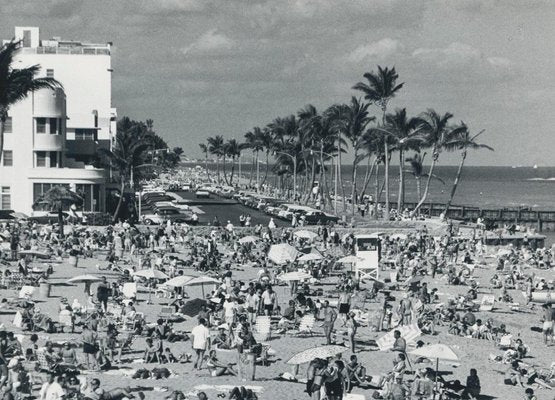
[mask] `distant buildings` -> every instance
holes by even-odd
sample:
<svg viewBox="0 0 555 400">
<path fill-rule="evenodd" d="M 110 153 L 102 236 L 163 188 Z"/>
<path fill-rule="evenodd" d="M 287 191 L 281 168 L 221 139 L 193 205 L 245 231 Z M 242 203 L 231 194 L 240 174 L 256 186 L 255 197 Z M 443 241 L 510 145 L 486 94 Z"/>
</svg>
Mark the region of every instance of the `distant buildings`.
<svg viewBox="0 0 555 400">
<path fill-rule="evenodd" d="M 83 197 L 83 211 L 105 211 L 106 170 L 92 167 L 94 156 L 100 147 L 110 148 L 112 137 L 116 131 L 116 110 L 111 103 L 111 65 L 110 44 L 93 44 L 54 37 L 50 40 L 41 40 L 38 27 L 15 27 L 15 39 L 23 41 L 15 62 L 15 68 L 40 64 L 42 76 L 54 77 L 63 84 L 64 90 L 43 90 L 36 92 L 10 108 L 5 138 L 4 152 L 0 169 L 0 209 L 11 209 L 31 215 L 33 201 L 54 185 L 66 185 Z"/>
</svg>

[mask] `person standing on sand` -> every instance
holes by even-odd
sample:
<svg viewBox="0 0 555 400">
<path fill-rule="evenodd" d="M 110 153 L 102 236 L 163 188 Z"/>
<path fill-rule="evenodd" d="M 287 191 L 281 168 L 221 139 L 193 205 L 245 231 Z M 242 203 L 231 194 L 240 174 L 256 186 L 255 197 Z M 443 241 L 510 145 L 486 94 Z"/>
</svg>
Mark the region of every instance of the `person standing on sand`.
<svg viewBox="0 0 555 400">
<path fill-rule="evenodd" d="M 205 353 L 210 347 L 210 332 L 206 325 L 206 320 L 203 318 L 201 318 L 198 325 L 191 331 L 191 339 L 192 347 L 195 352 L 197 357 L 194 365 L 197 370 L 201 369 L 202 364 Z"/>
<path fill-rule="evenodd" d="M 326 339 L 326 344 L 329 345 L 331 344 L 331 334 L 333 330 L 334 324 L 337 317 L 337 314 L 334 309 L 329 306 L 329 302 L 330 301 L 326 300 L 323 305 L 321 311 L 324 322 L 321 326 L 323 327 Z"/>
<path fill-rule="evenodd" d="M 542 330 L 543 334 L 544 342 L 547 345 L 550 340 L 552 345 L 554 341 L 554 330 L 555 310 L 551 304 L 543 304 L 544 310 L 544 320 Z"/>
<path fill-rule="evenodd" d="M 89 371 L 91 368 L 90 358 L 92 358 L 93 363 L 93 370 L 98 369 L 98 365 L 96 361 L 96 354 L 98 350 L 97 340 L 97 336 L 96 332 L 92 331 L 87 324 L 84 324 L 82 332 L 83 352 L 85 355 L 86 364 Z"/>
</svg>

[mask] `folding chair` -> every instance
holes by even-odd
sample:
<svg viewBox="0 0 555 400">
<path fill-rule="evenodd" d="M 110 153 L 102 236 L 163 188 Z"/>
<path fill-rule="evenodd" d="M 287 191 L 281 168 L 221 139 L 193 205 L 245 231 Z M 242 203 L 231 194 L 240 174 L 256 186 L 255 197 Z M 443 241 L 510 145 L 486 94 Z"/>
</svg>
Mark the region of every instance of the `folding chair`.
<svg viewBox="0 0 555 400">
<path fill-rule="evenodd" d="M 158 316 L 166 321 L 167 321 L 174 318 L 174 313 L 175 315 L 174 308 L 171 306 L 163 306 Z"/>
<path fill-rule="evenodd" d="M 68 310 L 63 310 L 59 312 L 58 322 L 58 326 L 62 329 L 62 333 L 65 326 L 66 327 L 71 328 L 71 331 L 73 334 L 74 330 L 74 322 L 72 313 Z"/>
</svg>

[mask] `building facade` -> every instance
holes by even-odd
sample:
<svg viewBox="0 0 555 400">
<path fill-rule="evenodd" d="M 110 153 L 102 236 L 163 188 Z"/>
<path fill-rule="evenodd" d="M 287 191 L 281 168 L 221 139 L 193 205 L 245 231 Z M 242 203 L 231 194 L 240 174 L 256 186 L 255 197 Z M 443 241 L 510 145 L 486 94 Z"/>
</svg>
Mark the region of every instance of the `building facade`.
<svg viewBox="0 0 555 400">
<path fill-rule="evenodd" d="M 32 204 L 39 196 L 55 185 L 65 185 L 83 197 L 82 212 L 105 211 L 106 170 L 93 167 L 99 147 L 110 148 L 113 135 L 115 135 L 117 114 L 111 103 L 111 44 L 96 44 L 58 39 L 41 40 L 38 27 L 15 27 L 15 39 L 21 41 L 22 46 L 18 51 L 14 68 L 24 68 L 38 63 L 41 67 L 39 77 L 53 77 L 63 85 L 63 90 L 44 89 L 30 94 L 28 98 L 10 107 L 6 127 L 4 151 L 0 168 L 0 209 L 9 209 L 29 215 L 33 213 Z"/>
</svg>

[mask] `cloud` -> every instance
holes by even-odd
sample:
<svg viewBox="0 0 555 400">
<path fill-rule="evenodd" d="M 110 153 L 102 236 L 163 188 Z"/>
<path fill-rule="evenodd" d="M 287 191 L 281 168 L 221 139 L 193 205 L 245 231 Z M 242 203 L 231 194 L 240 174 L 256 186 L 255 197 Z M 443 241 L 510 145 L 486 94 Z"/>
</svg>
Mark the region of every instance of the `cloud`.
<svg viewBox="0 0 555 400">
<path fill-rule="evenodd" d="M 150 0 L 143 0 L 141 3 L 144 10 L 150 13 L 157 14 L 177 13 L 198 12 L 205 10 L 208 2 L 204 0 L 158 0 L 154 1 Z"/>
<path fill-rule="evenodd" d="M 508 59 L 503 57 L 488 57 L 487 59 L 488 63 L 495 67 L 504 68 L 510 67 L 512 66 L 512 62 Z"/>
<path fill-rule="evenodd" d="M 417 59 L 426 62 L 432 62 L 442 66 L 458 66 L 467 64 L 479 60 L 482 56 L 480 51 L 464 43 L 455 42 L 444 48 L 419 48 L 413 51 L 412 56 Z"/>
<path fill-rule="evenodd" d="M 348 55 L 348 60 L 357 63 L 364 61 L 383 60 L 393 55 L 402 49 L 402 45 L 397 39 L 385 38 L 384 39 L 364 45 L 359 46 Z"/>
<path fill-rule="evenodd" d="M 213 29 L 205 33 L 190 45 L 182 49 L 183 54 L 196 53 L 212 54 L 224 52 L 233 49 L 236 45 L 235 41 L 223 34 L 217 33 L 217 29 Z"/>
</svg>

